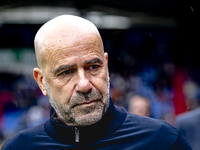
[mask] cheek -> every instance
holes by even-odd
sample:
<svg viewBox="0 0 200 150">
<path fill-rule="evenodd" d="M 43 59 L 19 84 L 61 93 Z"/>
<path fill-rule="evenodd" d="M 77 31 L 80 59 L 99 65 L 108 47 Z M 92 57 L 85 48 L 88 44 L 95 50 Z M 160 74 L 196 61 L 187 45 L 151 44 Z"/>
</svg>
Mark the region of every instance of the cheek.
<svg viewBox="0 0 200 150">
<path fill-rule="evenodd" d="M 106 93 L 107 95 L 108 87 L 108 81 L 107 72 L 102 73 L 104 74 L 100 74 L 96 77 L 92 77 L 91 81 L 93 86 L 103 94 L 104 97 Z"/>
<path fill-rule="evenodd" d="M 50 88 L 52 95 L 54 98 L 55 99 L 61 103 L 68 103 L 68 102 L 70 99 L 71 94 L 69 93 L 73 93 L 70 91 L 72 90 L 72 86 L 71 86 L 68 84 L 62 83 L 64 82 L 55 81 L 54 82 Z"/>
</svg>

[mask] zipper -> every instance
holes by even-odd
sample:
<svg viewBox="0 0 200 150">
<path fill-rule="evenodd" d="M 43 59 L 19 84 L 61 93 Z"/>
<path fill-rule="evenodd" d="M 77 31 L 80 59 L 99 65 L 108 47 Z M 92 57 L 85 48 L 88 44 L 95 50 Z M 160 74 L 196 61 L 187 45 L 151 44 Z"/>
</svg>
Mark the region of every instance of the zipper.
<svg viewBox="0 0 200 150">
<path fill-rule="evenodd" d="M 76 126 L 75 129 L 75 142 L 79 142 L 79 130 Z"/>
</svg>

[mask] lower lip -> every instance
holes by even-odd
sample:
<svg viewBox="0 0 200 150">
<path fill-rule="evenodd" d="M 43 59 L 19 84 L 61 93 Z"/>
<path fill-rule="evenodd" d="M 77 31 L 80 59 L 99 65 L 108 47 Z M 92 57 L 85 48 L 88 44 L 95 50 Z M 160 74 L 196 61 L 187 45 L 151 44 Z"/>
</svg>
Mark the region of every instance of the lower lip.
<svg viewBox="0 0 200 150">
<path fill-rule="evenodd" d="M 87 103 L 87 102 L 76 105 L 73 107 L 82 106 L 91 106 L 98 102 L 98 100 L 96 101 L 91 101 Z"/>
<path fill-rule="evenodd" d="M 96 102 L 98 101 L 91 101 L 91 102 L 79 104 L 82 105 L 90 105 L 91 103 L 91 105 Z"/>
</svg>

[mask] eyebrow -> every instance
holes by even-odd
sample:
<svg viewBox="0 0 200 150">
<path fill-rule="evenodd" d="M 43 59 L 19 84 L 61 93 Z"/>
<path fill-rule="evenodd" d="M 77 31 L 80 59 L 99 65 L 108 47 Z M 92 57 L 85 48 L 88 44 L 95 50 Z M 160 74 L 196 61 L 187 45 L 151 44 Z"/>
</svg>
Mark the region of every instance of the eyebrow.
<svg viewBox="0 0 200 150">
<path fill-rule="evenodd" d="M 103 63 L 103 61 L 102 60 L 98 58 L 94 58 L 94 59 L 87 61 L 84 63 L 86 64 L 99 63 Z"/>
<path fill-rule="evenodd" d="M 75 64 L 71 65 L 62 65 L 58 67 L 58 68 L 54 70 L 54 74 L 58 74 L 58 73 L 63 71 L 64 70 L 69 69 L 67 68 L 71 68 L 75 66 Z"/>
</svg>

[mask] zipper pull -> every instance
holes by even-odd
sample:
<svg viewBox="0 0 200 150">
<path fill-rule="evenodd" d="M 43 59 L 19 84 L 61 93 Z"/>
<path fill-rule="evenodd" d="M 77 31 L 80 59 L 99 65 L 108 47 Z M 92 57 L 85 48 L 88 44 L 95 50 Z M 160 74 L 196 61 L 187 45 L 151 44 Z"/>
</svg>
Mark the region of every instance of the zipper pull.
<svg viewBox="0 0 200 150">
<path fill-rule="evenodd" d="M 79 142 L 79 130 L 76 126 L 75 129 L 75 142 Z"/>
</svg>

